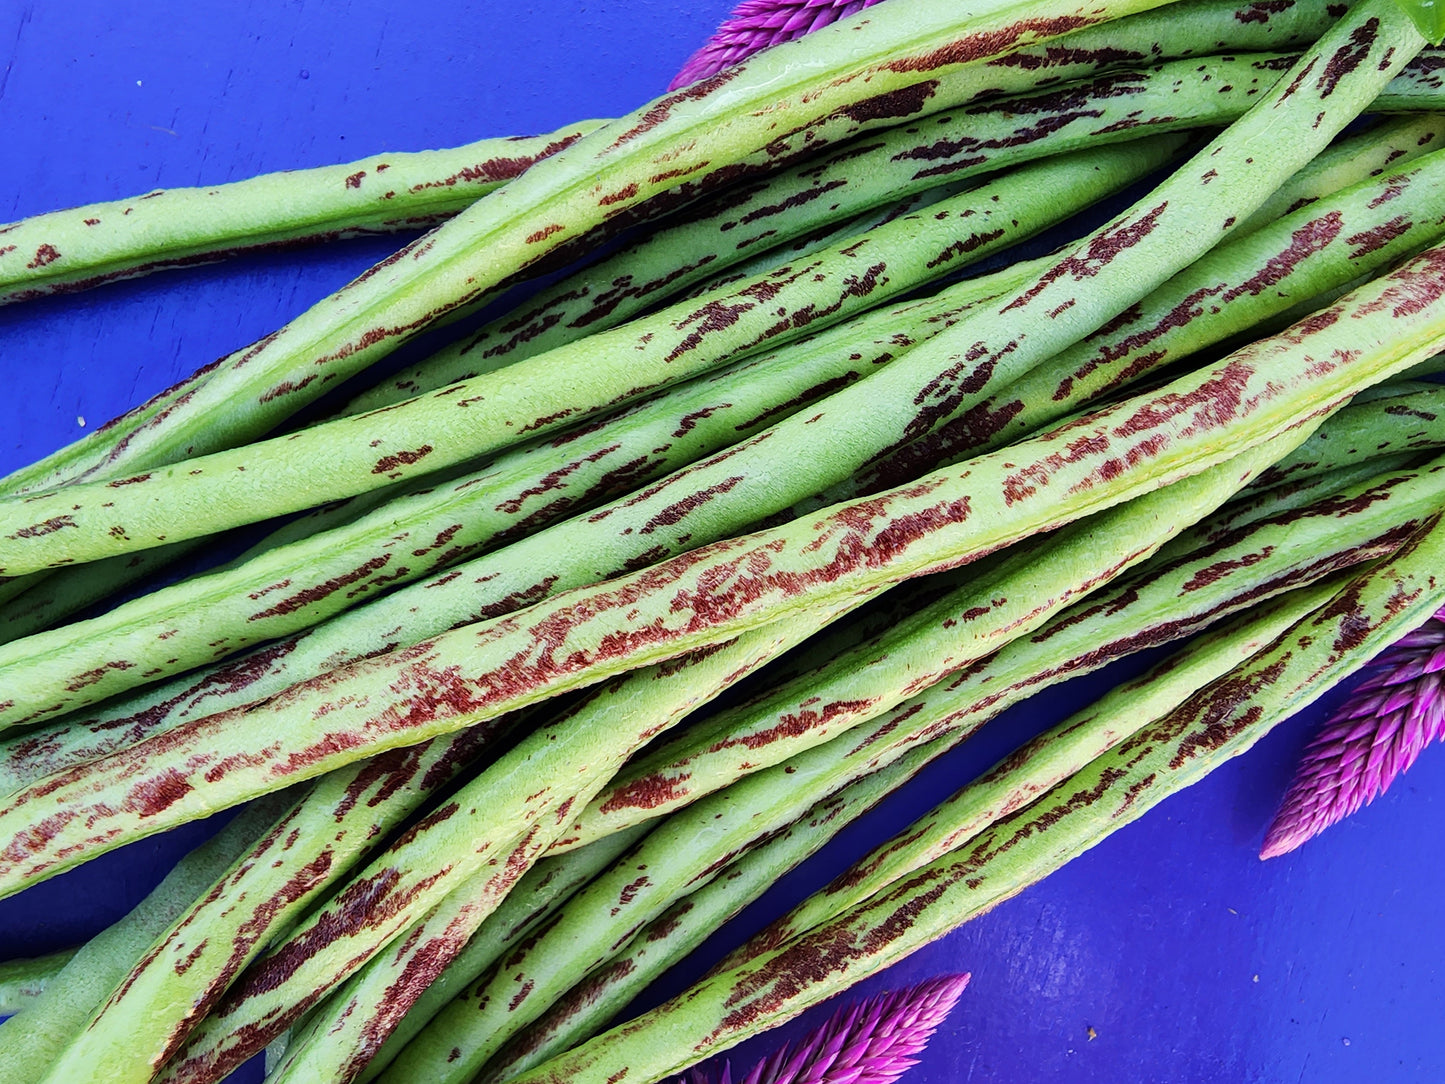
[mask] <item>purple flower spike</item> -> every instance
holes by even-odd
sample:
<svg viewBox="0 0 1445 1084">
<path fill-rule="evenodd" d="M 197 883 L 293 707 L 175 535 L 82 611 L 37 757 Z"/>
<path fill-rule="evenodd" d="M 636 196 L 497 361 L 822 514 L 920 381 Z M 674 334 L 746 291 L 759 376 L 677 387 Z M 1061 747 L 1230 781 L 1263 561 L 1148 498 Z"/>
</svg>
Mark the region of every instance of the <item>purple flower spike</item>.
<svg viewBox="0 0 1445 1084">
<path fill-rule="evenodd" d="M 1445 612 L 1442 608 L 1423 626 L 1395 643 L 1372 664 L 1372 671 L 1308 745 L 1278 814 L 1268 830 L 1261 852 L 1262 859 L 1285 854 L 1354 812 L 1386 790 L 1396 777 L 1408 769 L 1430 741 L 1445 737 Z"/>
<path fill-rule="evenodd" d="M 839 1010 L 824 1026 L 811 1033 L 795 1048 L 786 1047 L 756 1065 L 739 1084 L 891 1084 L 918 1061 L 912 1056 L 922 1051 L 931 1035 L 949 1014 L 970 979 L 968 973 L 931 979 L 910 988 L 881 995 Z M 716 1075 L 698 1067 L 688 1074 L 685 1084 L 733 1084 L 729 1066 L 725 1062 Z"/>
<path fill-rule="evenodd" d="M 688 60 L 669 86 L 668 90 L 674 90 L 715 74 L 720 70 L 738 63 L 760 50 L 782 42 L 793 40 L 873 5 L 879 0 L 744 0 L 718 29 L 705 45 Z"/>
</svg>

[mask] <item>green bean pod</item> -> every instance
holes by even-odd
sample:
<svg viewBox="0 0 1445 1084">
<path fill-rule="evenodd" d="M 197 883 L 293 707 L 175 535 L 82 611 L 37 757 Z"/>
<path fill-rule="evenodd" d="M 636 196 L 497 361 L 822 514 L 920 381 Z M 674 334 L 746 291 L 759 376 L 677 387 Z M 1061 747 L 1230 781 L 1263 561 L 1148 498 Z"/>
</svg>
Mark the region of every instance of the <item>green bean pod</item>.
<svg viewBox="0 0 1445 1084">
<path fill-rule="evenodd" d="M 1154 393 L 1138 396 L 1037 438 L 930 475 L 898 490 L 837 506 L 825 514 L 709 546 L 601 584 L 568 591 L 514 614 L 469 626 L 293 687 L 262 705 L 196 720 L 10 795 L 0 810 L 0 890 L 8 892 L 93 854 L 197 815 L 397 745 L 412 744 L 646 664 L 736 636 L 751 628 L 918 574 L 958 566 L 990 551 L 1201 471 L 1335 409 L 1357 391 L 1416 364 L 1445 346 L 1445 251 L 1434 248 L 1279 336 L 1261 341 Z M 270 721 L 259 742 L 250 715 Z M 790 457 L 775 456 L 774 472 L 793 469 Z"/>
<path fill-rule="evenodd" d="M 149 1081 L 245 966 L 369 854 L 426 800 L 467 769 L 497 739 L 498 725 L 476 727 L 420 746 L 398 749 L 323 777 L 269 825 L 250 849 L 238 858 L 159 936 L 95 1012 L 81 1032 L 50 1063 L 45 1081 L 65 1082 L 89 1077 L 117 1084 Z"/>
<path fill-rule="evenodd" d="M 90 1017 L 163 931 L 197 899 L 234 860 L 249 849 L 293 796 L 279 794 L 266 798 L 241 813 L 216 835 L 183 857 L 158 885 L 131 912 L 80 947 L 58 976 L 26 1011 L 0 1027 L 0 1080 L 7 1084 L 34 1084 L 45 1074 L 54 1058 L 81 1032 Z"/>
<path fill-rule="evenodd" d="M 816 804 L 792 824 L 740 856 L 713 879 L 679 900 L 640 930 L 618 951 L 552 1004 L 543 1015 L 512 1037 L 485 1066 L 477 1078 L 484 1082 L 502 1081 L 591 1037 L 669 967 L 678 962 L 736 914 L 776 884 L 783 875 L 827 844 L 841 831 L 906 782 L 935 757 L 937 751 L 927 744 L 851 783 Z M 362 1082 L 378 1077 L 381 1067 L 362 1075 Z M 403 1064 L 410 1064 L 413 1056 L 406 1053 Z"/>
<path fill-rule="evenodd" d="M 996 394 L 962 397 L 931 432 L 880 457 L 853 476 L 793 507 L 793 515 L 899 483 L 937 465 L 997 448 L 1124 389 L 1172 363 L 1239 335 L 1257 336 L 1259 325 L 1326 292 L 1370 275 L 1445 235 L 1445 150 L 1437 150 L 1364 179 L 1237 238 L 1231 237 L 1091 334 L 1028 371 Z"/>
<path fill-rule="evenodd" d="M 1445 556 L 1445 530 L 1423 530 L 1393 560 L 1355 580 L 1319 610 L 1177 710 L 1150 725 L 967 846 L 921 868 L 885 892 L 873 896 L 824 925 L 737 968 L 715 974 L 668 1003 L 514 1079 L 517 1084 L 600 1084 L 621 1070 L 636 1084 L 656 1081 L 793 1015 L 897 960 L 1036 881 L 1253 743 L 1431 614 L 1445 599 L 1445 587 L 1435 574 Z"/>
<path fill-rule="evenodd" d="M 41 214 L 0 228 L 0 305 L 58 293 L 69 293 L 162 270 L 210 262 L 260 249 L 433 226 L 465 209 L 480 196 L 518 177 L 535 162 L 558 152 L 607 122 L 586 120 L 540 136 L 492 138 L 448 150 L 374 155 L 352 163 L 273 173 L 209 187 L 156 190 L 132 198 Z"/>
<path fill-rule="evenodd" d="M 1283 508 L 1242 525 L 1228 507 L 1187 528 L 1135 571 L 1054 616 L 1046 605 L 991 657 L 971 667 L 963 663 L 982 656 L 965 646 L 975 623 L 989 621 L 992 612 L 1053 595 L 1061 604 L 1070 595 L 1049 584 L 1056 560 L 1072 569 L 1089 565 L 1091 540 L 1099 544 L 1093 561 L 1125 549 L 1135 525 L 1129 512 L 1136 506 L 1144 517 L 1150 502 L 1137 502 L 1085 521 L 1040 543 L 1049 561 L 1030 560 L 1026 550 L 1003 565 L 1011 574 L 972 580 L 907 621 L 750 702 L 721 713 L 629 764 L 584 811 L 556 848 L 587 843 L 610 832 L 656 817 L 859 723 L 883 714 L 899 720 L 917 713 L 961 710 L 969 703 L 982 673 L 1047 671 L 1037 655 L 1076 657 L 1072 635 L 1050 643 L 1060 630 L 1086 626 L 1097 666 L 1128 651 L 1136 629 L 1150 626 L 1160 608 L 1168 608 L 1182 635 L 1227 610 L 1247 601 L 1386 551 L 1445 500 L 1445 470 L 1436 465 L 1377 476 L 1344 491 L 1328 493 L 1303 508 Z M 1155 495 L 1166 508 L 1185 493 L 1176 485 Z"/>
<path fill-rule="evenodd" d="M 746 884 L 759 893 L 769 885 L 751 865 L 772 863 L 773 840 L 735 862 L 738 884 L 727 884 L 721 876 L 688 897 L 653 924 L 659 929 L 639 931 L 624 951 L 603 967 L 589 974 L 532 1026 L 520 1033 L 489 1061 L 476 1078 L 489 1084 L 498 1084 L 553 1056 L 557 1056 L 602 1030 L 608 1017 L 626 1006 L 628 993 L 641 990 L 634 969 L 653 974 L 716 928 L 729 912 L 744 902 L 734 898 Z M 1340 585 L 1297 590 L 1248 623 L 1205 659 L 1192 651 L 1189 666 L 1181 666 L 1152 688 L 1149 703 L 1131 702 L 1131 717 L 1139 725 L 1176 705 L 1236 664 L 1258 652 L 1296 620 L 1321 606 Z M 898 785 L 933 758 L 957 744 L 957 736 L 946 735 L 917 748 L 877 773 Z M 769 946 L 779 944 L 770 929 L 749 940 L 748 945 Z M 468 1080 L 464 1076 L 444 1072 L 435 1077 L 437 1084 Z M 713 970 L 729 969 L 741 961 L 730 955 Z M 849 787 L 875 786 L 867 777 Z M 447 1036 L 432 1036 L 433 1048 Z M 806 845 L 799 842 L 788 848 L 796 852 Z M 845 904 L 832 909 L 829 918 L 844 909 Z M 711 925 L 703 928 L 704 918 L 715 917 Z M 910 839 L 910 853 L 920 849 Z M 879 788 L 875 793 L 880 799 L 887 791 Z M 453 1048 L 459 1044 L 454 1032 Z"/>
<path fill-rule="evenodd" d="M 729 795 L 717 795 L 667 818 L 618 862 L 571 898 L 552 920 L 471 988 L 454 998 L 378 1078 L 384 1081 L 428 1080 L 443 1084 L 471 1081 L 506 1042 L 563 999 L 574 986 L 616 956 L 676 901 L 703 893 L 752 860 L 756 849 L 786 833 L 798 820 L 811 817 L 820 802 L 835 818 L 856 815 L 884 796 L 886 783 L 900 783 L 942 749 L 901 742 L 893 735 L 872 734 L 879 743 L 837 743 L 789 763 L 790 773 L 775 768 L 750 778 Z M 787 850 L 800 859 L 809 842 L 795 840 Z M 327 1079 L 316 1072 L 292 1079 Z M 718 886 L 715 895 L 728 896 L 727 888 Z M 778 859 L 765 853 L 764 864 Z"/>
<path fill-rule="evenodd" d="M 687 214 L 600 262 L 567 277 L 476 332 L 352 400 L 346 413 L 368 411 L 455 383 L 614 326 L 678 289 L 724 270 L 764 243 L 780 242 L 932 186 L 963 181 L 1043 156 L 1136 139 L 1148 132 L 1226 125 L 1242 114 L 1279 75 L 1272 66 L 1279 58 L 1242 55 L 1183 60 L 1114 72 L 1045 92 L 984 101 L 862 137 L 820 162 L 806 162 Z M 678 266 L 678 253 L 687 253 L 687 263 Z"/>
<path fill-rule="evenodd" d="M 963 846 L 991 825 L 1021 809 L 1139 731 L 1181 705 L 1202 688 L 1270 645 L 1278 636 L 1328 602 L 1345 583 L 1340 574 L 1293 590 L 1210 630 L 1139 677 L 1118 685 L 1092 704 L 1024 744 L 939 805 L 853 863 L 824 887 L 720 960 L 713 971 L 730 970 L 826 922 L 925 865 Z"/>
<path fill-rule="evenodd" d="M 547 919 L 577 891 L 633 846 L 651 826 L 643 826 L 611 835 L 592 846 L 541 859 L 525 875 L 484 922 L 446 969 L 423 991 L 368 1064 L 358 1080 L 371 1080 L 449 1000 Z M 344 995 L 345 986 L 332 997 Z"/>
<path fill-rule="evenodd" d="M 40 997 L 77 951 L 69 948 L 38 957 L 10 960 L 0 965 L 0 1016 L 7 1017 L 23 1011 Z"/>
<path fill-rule="evenodd" d="M 1276 219 L 1387 170 L 1395 170 L 1418 155 L 1440 148 L 1445 137 L 1445 116 L 1437 112 L 1425 112 L 1412 115 L 1385 117 L 1362 132 L 1342 135 L 1266 200 L 1259 210 L 1235 227 L 1234 237 L 1239 238 Z M 1398 86 L 1417 78 L 1409 67 L 1392 83 Z"/>
<path fill-rule="evenodd" d="M 1436 384 L 1422 383 L 1401 394 L 1363 402 L 1354 402 L 1332 418 L 1329 433 L 1317 432 L 1299 448 L 1278 462 L 1255 481 L 1262 488 L 1337 470 L 1352 463 L 1440 448 L 1445 442 L 1445 387 Z"/>
<path fill-rule="evenodd" d="M 914 715 L 901 726 L 895 721 L 867 726 L 863 734 L 820 746 L 669 816 L 609 875 L 592 884 L 532 943 L 507 958 L 506 964 L 448 1005 L 416 1044 L 412 1055 L 394 1065 L 385 1080 L 429 1079 L 442 1084 L 466 1084 L 510 1036 L 534 1019 L 576 982 L 619 950 L 638 930 L 640 922 L 658 914 L 663 904 L 718 875 L 718 867 L 777 828 L 778 819 L 807 808 L 807 800 L 874 773 L 925 747 L 935 756 L 967 737 L 965 729 L 942 732 Z M 1268 643 L 1257 636 L 1225 658 L 1230 661 L 1253 654 Z M 1278 619 L 1269 624 L 1276 636 L 1289 623 Z M 1209 678 L 1192 674 L 1194 688 Z M 1329 598 L 1316 596 L 1309 611 Z M 1187 696 L 1193 689 L 1186 686 L 1173 694 Z"/>
<path fill-rule="evenodd" d="M 679 92 L 670 93 L 582 138 L 371 269 L 270 336 L 219 361 L 152 415 L 141 407 L 135 424 L 121 420 L 81 448 L 67 449 L 4 480 L 10 493 L 89 475 L 114 479 L 256 438 L 344 377 L 356 373 L 421 330 L 465 311 L 492 288 L 545 264 L 603 227 L 682 204 L 750 171 L 778 166 L 863 131 L 969 100 L 998 81 L 987 60 L 1074 30 L 1158 6 L 1158 0 L 1121 0 L 1072 7 L 1067 0 L 975 0 L 967 5 L 921 0 L 902 11 L 871 12 L 866 36 L 837 25 L 757 55 L 745 63 Z"/>
<path fill-rule="evenodd" d="M 406 930 L 398 950 L 381 957 L 357 976 L 357 984 L 375 985 L 382 1013 L 341 1021 L 361 1049 L 374 1050 L 433 977 L 449 962 L 569 822 L 572 807 L 586 802 L 630 753 L 744 676 L 859 603 L 848 597 L 764 627 L 723 645 L 631 673 L 602 687 L 530 735 L 389 846 L 240 976 L 165 1067 L 159 1079 L 173 1081 L 217 1080 L 263 1047 Z M 419 916 L 435 911 L 430 920 L 409 931 Z M 441 865 L 429 859 L 437 852 L 448 856 Z"/>
<path fill-rule="evenodd" d="M 1083 151 L 1023 166 L 921 213 L 882 225 L 861 237 L 708 299 L 682 303 L 634 323 L 533 358 L 522 368 L 509 368 L 368 414 L 327 422 L 298 432 L 109 482 L 77 483 L 0 502 L 0 573 L 12 575 L 129 552 L 202 535 L 363 492 L 462 462 L 570 424 L 753 351 L 779 346 L 842 320 L 1041 230 L 1164 164 L 1183 143 L 1180 136 L 1160 136 L 1126 146 Z"/>
<path fill-rule="evenodd" d="M 1151 555 L 1178 532 L 1211 513 L 1285 451 L 1286 441 L 1263 446 L 1210 470 L 1066 526 L 1029 545 L 1014 546 L 996 558 L 976 563 L 939 590 L 941 595 L 872 638 L 832 658 L 816 670 L 775 685 L 753 699 L 720 712 L 628 764 L 608 783 L 558 843 L 558 847 L 586 844 L 642 819 L 664 816 L 751 773 L 764 770 L 889 711 L 919 691 L 1035 629 L 1075 601 L 1099 589 Z M 1289 434 L 1289 441 L 1304 440 L 1304 431 Z"/>
</svg>

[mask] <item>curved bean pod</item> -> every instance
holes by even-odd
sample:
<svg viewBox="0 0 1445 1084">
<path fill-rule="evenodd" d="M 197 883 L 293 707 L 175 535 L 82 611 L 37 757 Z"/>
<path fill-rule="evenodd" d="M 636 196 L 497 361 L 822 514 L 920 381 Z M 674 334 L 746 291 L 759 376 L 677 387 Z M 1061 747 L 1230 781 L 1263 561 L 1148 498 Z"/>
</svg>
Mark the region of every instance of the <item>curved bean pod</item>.
<svg viewBox="0 0 1445 1084">
<path fill-rule="evenodd" d="M 1270 646 L 1211 685 L 1203 694 L 1148 727 L 956 853 L 950 853 L 809 933 L 736 968 L 713 975 L 672 1001 L 514 1079 L 515 1084 L 601 1084 L 621 1068 L 638 1084 L 657 1080 L 792 1015 L 902 957 L 1036 881 L 1229 758 L 1245 751 L 1273 726 L 1313 700 L 1430 614 L 1445 596 L 1435 572 L 1445 554 L 1445 530 L 1425 530 L 1387 564 L 1364 575 Z"/>
<path fill-rule="evenodd" d="M 525 271 L 537 271 L 559 252 L 631 217 L 661 213 L 755 169 L 772 168 L 856 133 L 971 99 L 995 80 L 987 61 L 1010 51 L 1160 4 L 1160 0 L 1124 0 L 1074 6 L 1067 0 L 976 0 L 966 5 L 924 0 L 904 10 L 875 13 L 866 42 L 842 28 L 830 28 L 769 52 L 723 74 L 663 97 L 577 141 L 367 272 L 275 333 L 197 374 L 158 411 L 141 410 L 76 449 L 65 450 L 3 480 L 10 492 L 88 476 L 115 478 L 253 439 L 333 385 L 429 326 L 464 312 L 492 289 Z"/>
<path fill-rule="evenodd" d="M 1445 250 L 1432 249 L 1284 334 L 1253 345 L 1169 385 L 1019 445 L 925 477 L 902 489 L 836 507 L 822 516 L 711 545 L 618 579 L 564 593 L 519 613 L 471 625 L 403 650 L 332 672 L 256 707 L 199 720 L 13 794 L 0 809 L 0 886 L 6 892 L 127 839 L 159 830 L 222 803 L 235 802 L 397 745 L 412 744 L 621 672 L 722 640 L 814 606 L 928 571 L 957 567 L 987 552 L 1209 468 L 1342 405 L 1352 394 L 1434 354 L 1445 344 Z M 260 746 L 246 719 L 259 711 L 271 722 Z"/>
<path fill-rule="evenodd" d="M 110 482 L 77 483 L 0 502 L 0 572 L 11 575 L 118 554 L 206 534 L 378 488 L 465 461 L 563 427 L 752 352 L 793 341 L 1032 234 L 1168 161 L 1183 137 L 1161 136 L 1122 147 L 1102 148 L 1029 164 L 915 215 L 882 225 L 861 237 L 727 290 L 723 296 L 681 303 L 650 317 L 530 359 L 523 369 L 505 369 L 397 405 Z"/>
<path fill-rule="evenodd" d="M 162 270 L 215 261 L 254 250 L 434 226 L 469 206 L 479 197 L 521 175 L 533 163 L 558 152 L 607 122 L 591 119 L 540 136 L 491 138 L 448 150 L 382 154 L 345 164 L 273 173 L 211 187 L 156 190 L 132 198 L 46 213 L 0 227 L 0 305 L 60 293 L 69 293 Z"/>
</svg>

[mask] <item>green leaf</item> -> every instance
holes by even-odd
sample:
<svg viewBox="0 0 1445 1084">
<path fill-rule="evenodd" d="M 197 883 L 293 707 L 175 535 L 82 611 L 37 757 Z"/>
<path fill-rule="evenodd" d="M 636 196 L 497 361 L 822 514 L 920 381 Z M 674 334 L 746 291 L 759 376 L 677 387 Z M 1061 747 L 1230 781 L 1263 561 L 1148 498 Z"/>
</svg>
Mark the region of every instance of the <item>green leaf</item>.
<svg viewBox="0 0 1445 1084">
<path fill-rule="evenodd" d="M 1440 45 L 1445 39 L 1445 4 L 1435 0 L 1396 0 L 1396 2 L 1409 17 L 1421 34 L 1433 45 Z"/>
</svg>

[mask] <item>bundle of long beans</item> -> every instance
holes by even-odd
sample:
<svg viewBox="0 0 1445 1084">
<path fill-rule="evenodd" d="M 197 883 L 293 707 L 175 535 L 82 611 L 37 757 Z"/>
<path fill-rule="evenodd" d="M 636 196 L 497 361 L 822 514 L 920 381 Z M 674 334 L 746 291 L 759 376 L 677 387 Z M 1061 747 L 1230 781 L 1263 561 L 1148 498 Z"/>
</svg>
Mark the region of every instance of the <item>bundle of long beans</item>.
<svg viewBox="0 0 1445 1084">
<path fill-rule="evenodd" d="M 1413 20 L 1390 0 L 1324 5 L 977 3 L 889 0 L 860 16 L 612 120 L 579 124 L 529 144 L 510 166 L 469 170 L 493 190 L 429 204 L 425 173 L 410 179 L 418 214 L 460 214 L 256 345 L 242 348 L 92 435 L 0 481 L 0 781 L 0 892 L 11 894 L 131 841 L 257 799 L 120 925 L 71 958 L 16 971 L 24 1009 L 0 1031 L 0 1081 L 215 1081 L 270 1045 L 276 1080 L 656 1080 L 809 1006 L 1034 881 L 1326 690 L 1439 607 L 1445 464 L 1432 357 L 1445 350 L 1445 102 Z M 1014 701 L 1133 652 L 1203 632 L 1174 656 L 1018 753 L 744 948 L 683 999 L 593 1040 L 635 993 L 830 836 Z M 392 162 L 151 200 L 179 209 L 157 241 L 138 244 L 119 204 L 21 222 L 3 234 L 58 256 L 0 269 L 10 301 L 263 244 L 377 227 L 369 186 Z M 510 286 L 583 257 L 596 260 L 307 427 L 268 436 L 303 406 L 419 333 L 476 311 Z M 73 612 L 220 532 L 297 512 L 240 556 L 76 621 Z M 1026 259 L 1017 245 L 1050 228 L 1061 247 Z M 295 191 L 283 216 L 260 213 L 276 191 Z M 1363 114 L 1398 114 L 1340 135 Z"/>
</svg>

